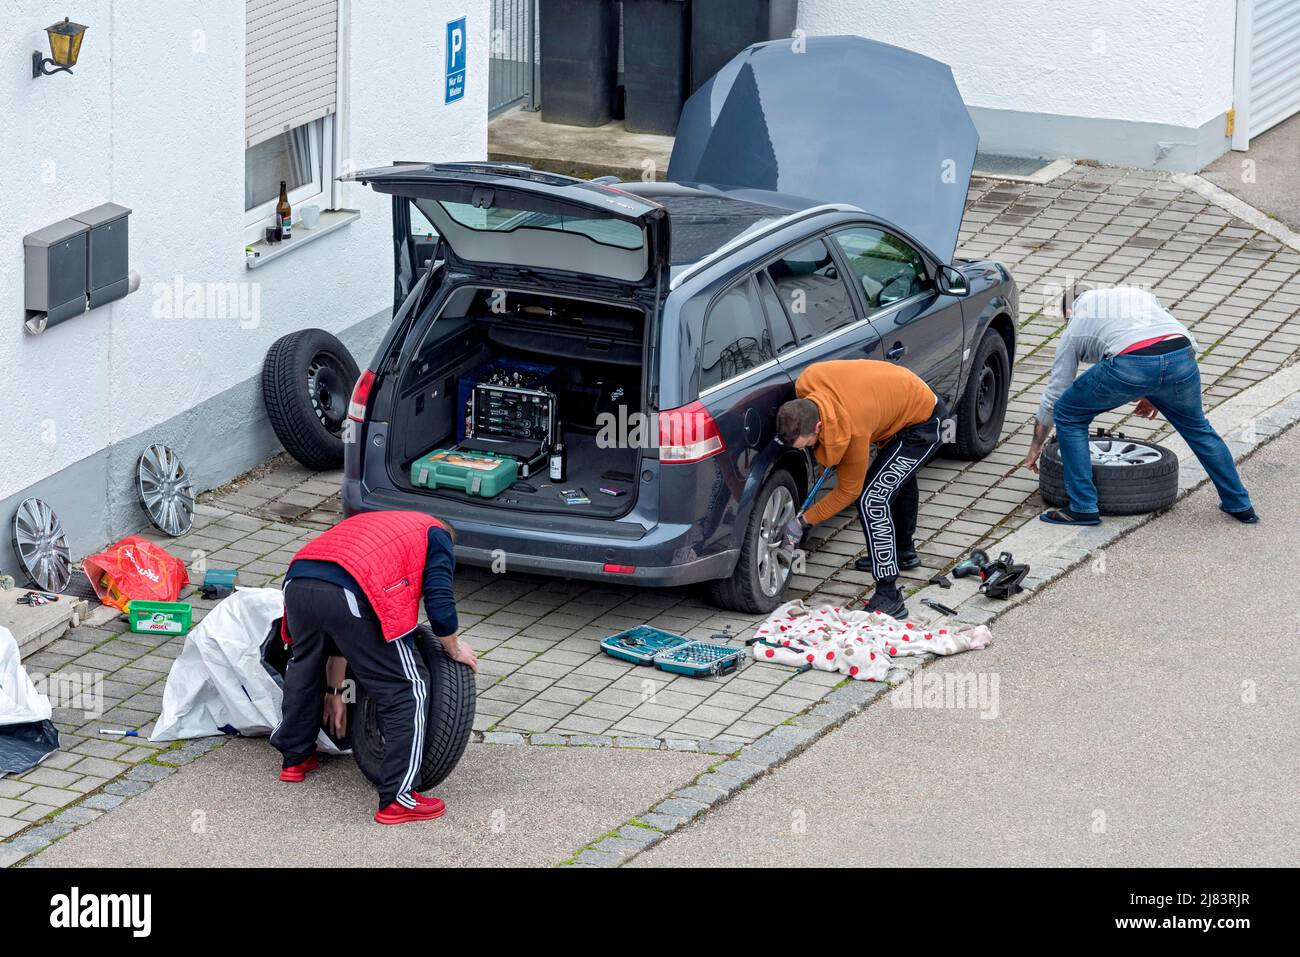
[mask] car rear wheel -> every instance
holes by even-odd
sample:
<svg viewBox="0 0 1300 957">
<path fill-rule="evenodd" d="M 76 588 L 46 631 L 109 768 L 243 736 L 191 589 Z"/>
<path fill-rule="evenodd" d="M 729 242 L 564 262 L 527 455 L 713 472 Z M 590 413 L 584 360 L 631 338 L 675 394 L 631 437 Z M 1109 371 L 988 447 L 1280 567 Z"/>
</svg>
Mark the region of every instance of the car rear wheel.
<svg viewBox="0 0 1300 957">
<path fill-rule="evenodd" d="M 788 472 L 781 470 L 773 473 L 762 488 L 751 510 L 737 566 L 731 578 L 712 582 L 711 587 L 713 601 L 727 609 L 748 613 L 767 613 L 781 604 L 792 571 L 793 555 L 783 549 L 784 527 L 798 512 L 798 490 L 794 479 Z"/>
<path fill-rule="evenodd" d="M 336 469 L 343 464 L 343 430 L 350 396 L 360 374 L 358 366 L 346 348 L 336 337 L 321 329 L 304 329 L 279 338 L 268 350 L 262 370 L 262 392 L 269 419 L 277 437 L 288 452 L 303 465 L 314 470 Z"/>
<path fill-rule="evenodd" d="M 1168 449 L 1150 442 L 1128 439 L 1120 435 L 1100 435 L 1089 436 L 1089 449 L 1092 461 L 1092 477 L 1097 490 L 1099 513 L 1113 516 L 1145 514 L 1169 507 L 1176 501 L 1178 490 L 1178 458 Z M 1040 496 L 1052 507 L 1068 507 L 1069 503 L 1065 487 L 1059 445 L 1054 437 L 1043 449 L 1039 465 Z"/>
<path fill-rule="evenodd" d="M 997 332 L 990 328 L 985 334 L 976 353 L 965 389 L 956 409 L 956 434 L 952 448 L 957 457 L 969 460 L 978 460 L 988 455 L 996 446 L 1000 438 L 1008 403 L 1010 383 L 1010 365 L 1005 342 Z"/>
<path fill-rule="evenodd" d="M 429 672 L 430 682 L 425 744 L 418 790 L 428 790 L 442 782 L 461 759 L 470 737 L 475 712 L 476 690 L 474 673 L 468 666 L 452 660 L 428 627 L 421 624 L 415 634 L 415 642 Z M 375 699 L 357 681 L 355 702 L 348 713 L 352 752 L 359 769 L 374 784 L 380 783 L 385 746 Z"/>
</svg>

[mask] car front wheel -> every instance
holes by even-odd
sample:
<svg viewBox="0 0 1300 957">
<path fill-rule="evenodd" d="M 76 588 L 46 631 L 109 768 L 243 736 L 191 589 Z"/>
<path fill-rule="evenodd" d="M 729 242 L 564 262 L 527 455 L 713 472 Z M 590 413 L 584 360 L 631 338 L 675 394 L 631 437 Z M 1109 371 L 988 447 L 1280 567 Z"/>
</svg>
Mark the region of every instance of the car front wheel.
<svg viewBox="0 0 1300 957">
<path fill-rule="evenodd" d="M 715 602 L 725 608 L 746 613 L 764 613 L 772 611 L 784 600 L 784 593 L 792 572 L 793 555 L 784 549 L 784 528 L 798 512 L 798 491 L 794 478 L 786 471 L 777 471 L 768 478 L 751 509 L 739 559 L 732 577 L 712 583 L 712 595 Z"/>
<path fill-rule="evenodd" d="M 953 452 L 960 458 L 970 460 L 982 459 L 995 448 L 1000 438 L 1008 403 L 1010 383 L 1010 365 L 1005 342 L 997 332 L 991 329 L 985 333 L 977 351 L 966 386 L 956 410 L 956 434 L 953 444 Z"/>
</svg>

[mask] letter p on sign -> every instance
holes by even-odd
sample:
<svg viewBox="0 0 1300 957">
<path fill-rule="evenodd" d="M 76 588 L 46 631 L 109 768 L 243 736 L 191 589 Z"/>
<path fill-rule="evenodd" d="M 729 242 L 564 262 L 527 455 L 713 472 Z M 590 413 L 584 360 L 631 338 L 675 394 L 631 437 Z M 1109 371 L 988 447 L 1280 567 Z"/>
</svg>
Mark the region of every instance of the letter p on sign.
<svg viewBox="0 0 1300 957">
<path fill-rule="evenodd" d="M 447 23 L 446 52 L 446 74 L 445 103 L 450 104 L 463 98 L 465 90 L 467 53 L 466 48 L 466 17 Z"/>
</svg>

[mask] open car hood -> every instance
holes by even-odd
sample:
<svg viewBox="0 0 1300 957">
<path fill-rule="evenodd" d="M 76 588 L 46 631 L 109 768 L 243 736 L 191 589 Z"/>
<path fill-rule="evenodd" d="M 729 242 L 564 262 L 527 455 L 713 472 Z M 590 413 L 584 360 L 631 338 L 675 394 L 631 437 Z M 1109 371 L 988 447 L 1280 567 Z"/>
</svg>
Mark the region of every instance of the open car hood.
<svg viewBox="0 0 1300 957">
<path fill-rule="evenodd" d="M 953 258 L 979 137 L 947 65 L 908 50 L 857 37 L 808 37 L 800 53 L 791 39 L 758 44 L 745 49 L 687 101 L 680 119 L 667 176 L 670 181 L 765 189 L 827 202 L 852 203 L 903 228 L 946 264 Z"/>
</svg>

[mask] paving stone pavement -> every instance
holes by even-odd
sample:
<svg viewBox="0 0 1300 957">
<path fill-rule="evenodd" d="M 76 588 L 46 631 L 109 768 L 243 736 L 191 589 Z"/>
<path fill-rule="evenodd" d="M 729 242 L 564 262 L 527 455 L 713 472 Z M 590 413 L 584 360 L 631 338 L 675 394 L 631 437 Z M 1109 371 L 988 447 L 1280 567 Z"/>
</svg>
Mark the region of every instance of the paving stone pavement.
<svg viewBox="0 0 1300 957">
<path fill-rule="evenodd" d="M 1198 337 L 1207 407 L 1212 408 L 1292 361 L 1300 347 L 1299 253 L 1244 224 L 1158 172 L 1077 166 L 1049 184 L 1034 185 L 977 179 L 972 185 L 959 251 L 962 256 L 996 258 L 1009 266 L 1022 289 L 1017 360 L 1003 443 L 981 463 L 937 459 L 923 472 L 918 544 L 925 565 L 911 576 L 918 586 L 976 546 L 992 547 L 1039 513 L 1036 478 L 1017 467 L 1027 449 L 1037 397 L 1060 327 L 1059 288 L 1070 279 L 1147 285 Z M 838 713 L 832 702 L 839 675 L 750 663 L 734 675 L 708 680 L 674 677 L 615 661 L 599 653 L 598 640 L 623 628 L 648 623 L 697 638 L 728 631 L 741 640 L 760 618 L 716 610 L 696 589 L 647 590 L 461 568 L 455 587 L 465 635 L 481 656 L 476 733 L 489 743 L 680 748 L 733 756 L 783 727 L 825 727 Z M 183 640 L 129 634 L 121 618 L 82 626 L 24 662 L 31 671 L 83 677 L 103 692 L 103 715 L 62 707 L 54 714 L 64 740 L 62 750 L 33 772 L 0 780 L 0 865 L 14 863 L 200 754 L 221 739 L 156 746 L 143 738 L 104 740 L 97 730 L 106 726 L 139 727 L 146 736 L 158 712 L 165 675 Z M 195 565 L 239 568 L 242 585 L 276 585 L 296 548 L 339 519 L 338 473 L 313 473 L 283 457 L 207 497 L 192 533 L 163 544 Z M 833 602 L 858 598 L 871 582 L 851 566 L 864 544 L 855 519 L 847 512 L 814 530 L 805 573 L 791 581 L 791 596 L 812 593 Z M 1167 425 L 1134 418 L 1121 410 L 1097 420 L 1136 437 L 1167 438 Z M 198 619 L 212 605 L 190 594 Z M 840 689 L 856 701 L 869 692 Z"/>
</svg>

